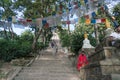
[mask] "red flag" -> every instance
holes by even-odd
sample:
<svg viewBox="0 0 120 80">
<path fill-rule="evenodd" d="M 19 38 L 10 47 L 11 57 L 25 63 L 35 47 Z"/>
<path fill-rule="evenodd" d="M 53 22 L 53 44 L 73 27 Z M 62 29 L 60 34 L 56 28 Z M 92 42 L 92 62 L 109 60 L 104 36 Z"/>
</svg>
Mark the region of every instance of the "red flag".
<svg viewBox="0 0 120 80">
<path fill-rule="evenodd" d="M 101 20 L 102 23 L 105 23 L 106 21 L 105 17 L 104 19 L 103 17 Z"/>
<path fill-rule="evenodd" d="M 66 24 L 70 24 L 70 21 L 66 21 Z"/>
<path fill-rule="evenodd" d="M 28 22 L 32 22 L 32 20 L 30 19 L 25 20 Z"/>
<path fill-rule="evenodd" d="M 45 28 L 48 28 L 49 26 L 49 24 L 47 22 L 45 25 Z"/>
<path fill-rule="evenodd" d="M 89 15 L 85 15 L 85 18 L 88 19 L 89 19 Z"/>
</svg>

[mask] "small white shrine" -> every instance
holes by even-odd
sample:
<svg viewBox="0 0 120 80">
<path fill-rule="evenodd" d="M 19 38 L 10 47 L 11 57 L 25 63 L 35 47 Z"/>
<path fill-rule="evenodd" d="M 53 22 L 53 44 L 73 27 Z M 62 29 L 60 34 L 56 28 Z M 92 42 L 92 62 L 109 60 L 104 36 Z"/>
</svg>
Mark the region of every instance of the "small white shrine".
<svg viewBox="0 0 120 80">
<path fill-rule="evenodd" d="M 83 45 L 82 48 L 94 48 L 90 43 L 89 39 L 88 38 L 88 34 L 86 32 L 84 35 Z"/>
</svg>

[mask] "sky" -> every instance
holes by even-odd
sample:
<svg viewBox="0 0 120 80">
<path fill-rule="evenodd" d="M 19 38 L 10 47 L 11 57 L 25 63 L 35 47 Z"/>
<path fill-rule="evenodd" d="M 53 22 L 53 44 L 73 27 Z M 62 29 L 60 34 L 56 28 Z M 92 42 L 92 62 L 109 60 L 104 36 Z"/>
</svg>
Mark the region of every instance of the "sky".
<svg viewBox="0 0 120 80">
<path fill-rule="evenodd" d="M 12 24 L 13 28 L 13 30 L 17 35 L 21 35 L 21 33 L 22 33 L 26 30 L 30 28 L 22 25 Z"/>
<path fill-rule="evenodd" d="M 23 27 L 25 26 L 18 25 L 20 27 L 15 27 L 16 25 L 13 25 L 13 31 L 17 34 L 19 35 L 27 29 L 30 29 L 27 27 Z M 119 1 L 120 3 L 120 0 L 105 0 L 108 7 L 110 11 L 111 13 L 111 11 L 115 4 L 116 5 Z M 74 25 L 72 23 L 70 26 L 70 30 L 74 30 Z M 22 15 L 24 14 L 20 13 L 19 12 L 18 17 L 22 17 Z M 70 19 L 73 19 L 77 17 L 77 16 L 74 15 L 73 18 Z M 66 29 L 67 27 L 69 25 L 66 25 Z"/>
</svg>

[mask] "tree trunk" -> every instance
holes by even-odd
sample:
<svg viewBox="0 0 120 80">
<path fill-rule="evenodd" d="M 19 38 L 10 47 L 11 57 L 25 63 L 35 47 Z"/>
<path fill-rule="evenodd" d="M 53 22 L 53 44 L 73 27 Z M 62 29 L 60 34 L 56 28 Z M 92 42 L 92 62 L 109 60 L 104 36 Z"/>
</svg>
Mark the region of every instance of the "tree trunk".
<svg viewBox="0 0 120 80">
<path fill-rule="evenodd" d="M 14 38 L 14 34 L 12 26 L 11 28 L 11 34 L 13 40 Z"/>
<path fill-rule="evenodd" d="M 5 23 L 2 24 L 4 29 L 5 38 L 8 39 L 7 32 L 5 27 Z"/>
<path fill-rule="evenodd" d="M 34 38 L 32 45 L 32 49 L 34 52 L 36 44 L 39 37 L 42 32 L 42 29 L 39 29 L 39 31 L 35 37 Z"/>
<path fill-rule="evenodd" d="M 12 27 L 12 23 L 8 23 L 9 30 L 11 37 L 11 39 L 14 39 L 14 35 Z"/>
</svg>

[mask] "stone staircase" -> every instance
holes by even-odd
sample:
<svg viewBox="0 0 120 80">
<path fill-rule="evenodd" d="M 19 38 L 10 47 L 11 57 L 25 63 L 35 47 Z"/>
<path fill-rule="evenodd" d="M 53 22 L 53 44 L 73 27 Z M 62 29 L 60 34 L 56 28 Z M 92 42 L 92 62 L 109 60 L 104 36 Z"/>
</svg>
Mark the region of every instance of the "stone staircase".
<svg viewBox="0 0 120 80">
<path fill-rule="evenodd" d="M 23 69 L 18 73 L 13 80 L 80 80 L 79 77 L 78 71 L 77 71 L 75 67 L 73 68 L 71 63 L 68 59 L 68 58 L 63 55 L 65 54 L 59 53 L 56 55 L 52 55 L 52 53 L 51 49 L 48 49 L 44 51 L 43 55 L 40 56 L 36 58 L 34 62 L 28 67 L 23 67 Z"/>
</svg>

